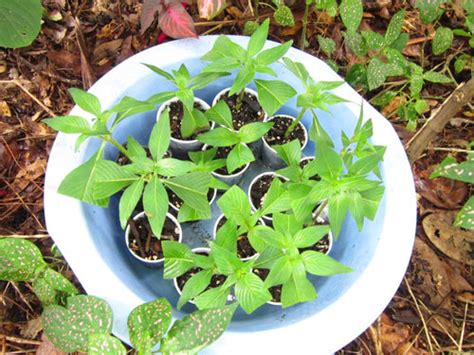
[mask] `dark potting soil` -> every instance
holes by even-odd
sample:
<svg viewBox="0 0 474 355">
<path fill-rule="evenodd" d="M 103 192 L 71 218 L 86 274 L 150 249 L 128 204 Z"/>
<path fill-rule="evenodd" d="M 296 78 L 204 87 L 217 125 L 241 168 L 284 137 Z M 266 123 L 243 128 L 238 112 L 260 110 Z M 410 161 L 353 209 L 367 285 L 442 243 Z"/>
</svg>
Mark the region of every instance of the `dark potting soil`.
<svg viewBox="0 0 474 355">
<path fill-rule="evenodd" d="M 257 209 L 261 207 L 264 201 L 266 195 L 275 176 L 271 175 L 263 175 L 253 184 L 250 192 L 250 196 L 253 204 Z M 282 183 L 286 181 L 282 177 L 278 177 Z"/>
<path fill-rule="evenodd" d="M 234 147 L 218 147 L 217 150 L 216 154 L 215 159 L 227 159 L 227 157 L 229 153 L 232 149 Z M 218 169 L 215 172 L 221 175 L 231 175 L 228 171 L 226 166 L 223 167 Z M 232 175 L 240 172 L 245 168 L 245 164 L 244 166 L 237 168 L 234 172 L 233 170 Z"/>
<path fill-rule="evenodd" d="M 247 233 L 245 233 L 237 237 L 237 253 L 239 258 L 247 258 L 253 256 L 257 253 L 256 251 L 251 245 L 248 239 Z M 227 220 L 225 216 L 219 220 L 216 230 L 217 231 L 225 224 Z M 257 221 L 258 224 L 261 224 L 261 221 Z"/>
<path fill-rule="evenodd" d="M 171 136 L 176 139 L 185 140 L 195 140 L 198 134 L 209 130 L 209 128 L 200 129 L 194 133 L 189 137 L 183 138 L 181 134 L 181 125 L 184 111 L 183 108 L 183 103 L 180 101 L 176 101 L 169 104 L 170 112 L 170 120 Z M 199 102 L 195 102 L 193 107 L 202 112 L 206 112 Z"/>
<path fill-rule="evenodd" d="M 169 201 L 172 205 L 179 209 L 181 208 L 183 204 L 183 200 L 178 196 L 171 190 L 167 188 L 166 190 L 168 195 Z M 207 198 L 209 203 L 214 195 L 214 189 L 209 189 L 207 194 Z"/>
<path fill-rule="evenodd" d="M 281 302 L 281 299 L 282 285 L 275 285 L 277 286 L 270 287 L 269 290 L 272 296 L 272 302 Z M 260 277 L 263 281 L 267 278 L 269 274 L 269 270 L 267 269 L 253 269 L 253 273 Z"/>
<path fill-rule="evenodd" d="M 165 221 L 160 239 L 156 238 L 153 233 L 147 218 L 140 218 L 134 222 L 133 218 L 129 220 L 130 227 L 129 248 L 137 255 L 147 260 L 158 260 L 163 258 L 163 252 L 161 244 L 162 240 L 172 240 L 177 241 L 179 238 L 179 228 L 167 217 Z"/>
<path fill-rule="evenodd" d="M 265 141 L 271 146 L 276 145 L 281 145 L 289 142 L 296 139 L 300 140 L 300 145 L 303 146 L 305 139 L 305 132 L 303 128 L 301 123 L 298 123 L 293 131 L 289 135 L 286 139 L 285 134 L 289 126 L 292 124 L 293 120 L 287 117 L 283 116 L 277 116 L 271 120 L 274 124 L 273 126 L 264 136 Z"/>
<path fill-rule="evenodd" d="M 302 253 L 305 251 L 315 251 L 320 252 L 326 254 L 329 250 L 330 242 L 329 238 L 329 234 L 326 234 L 323 238 L 313 245 L 309 247 L 299 249 L 300 253 Z"/>
<path fill-rule="evenodd" d="M 237 107 L 237 101 L 239 94 L 235 94 L 229 97 L 227 92 L 226 94 L 222 95 L 220 99 L 225 101 L 228 105 L 230 109 L 232 114 L 233 122 L 234 129 L 238 130 L 244 125 L 253 122 L 260 122 L 264 120 L 265 114 L 263 109 L 258 102 L 257 98 L 249 93 L 245 93 L 244 96 L 243 101 L 239 109 Z"/>
<path fill-rule="evenodd" d="M 301 160 L 299 164 L 300 168 L 302 169 L 312 161 L 315 159 L 313 158 L 309 158 L 307 159 Z M 320 181 L 321 179 L 319 175 L 315 175 L 309 178 L 311 179 L 309 180 Z"/>
</svg>

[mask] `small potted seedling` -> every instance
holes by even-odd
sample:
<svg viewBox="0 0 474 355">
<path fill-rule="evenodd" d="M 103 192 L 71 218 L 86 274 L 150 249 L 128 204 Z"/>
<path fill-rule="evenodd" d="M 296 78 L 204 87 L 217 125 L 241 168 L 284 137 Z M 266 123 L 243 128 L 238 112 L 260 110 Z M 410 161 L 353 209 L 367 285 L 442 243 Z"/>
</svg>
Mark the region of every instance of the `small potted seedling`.
<svg viewBox="0 0 474 355">
<path fill-rule="evenodd" d="M 207 131 L 211 128 L 209 122 L 204 114 L 205 111 L 209 109 L 209 105 L 204 101 L 194 96 L 194 91 L 205 87 L 219 78 L 229 74 L 216 72 L 210 73 L 201 73 L 192 77 L 184 64 L 181 65 L 178 70 L 172 70 L 171 73 L 163 70 L 151 64 L 144 64 L 150 69 L 175 85 L 177 89 L 176 91 L 167 91 L 154 95 L 147 100 L 147 102 L 158 103 L 165 98 L 172 97 L 161 105 L 157 113 L 157 120 L 165 109 L 170 109 L 170 115 L 171 137 L 170 147 L 175 154 L 180 157 L 186 157 L 186 152 L 200 149 L 203 145 L 195 139 L 199 133 Z"/>
<path fill-rule="evenodd" d="M 260 209 L 253 211 L 245 192 L 237 186 L 234 186 L 223 194 L 217 203 L 226 219 L 226 223 L 219 226 L 222 219 L 218 219 L 215 224 L 214 230 L 215 240 L 217 244 L 225 247 L 230 251 L 237 254 L 243 260 L 253 257 L 262 247 L 261 241 L 254 238 L 254 229 L 259 225 L 266 225 L 261 217 L 274 213 L 288 210 L 289 206 L 288 194 L 283 187 L 279 180 L 275 180 L 268 192 L 267 197 Z"/>
<path fill-rule="evenodd" d="M 237 183 L 240 179 L 247 168 L 249 163 L 254 161 L 255 157 L 252 151 L 247 144 L 257 141 L 271 128 L 272 123 L 268 122 L 253 122 L 245 124 L 237 130 L 233 128 L 231 111 L 225 101 L 221 101 L 206 112 L 206 116 L 211 120 L 220 126 L 208 132 L 203 133 L 198 136 L 198 140 L 206 144 L 205 150 L 209 146 L 214 147 L 218 147 L 216 155 L 219 159 L 226 158 L 226 166 L 214 171 L 213 175 L 230 185 Z"/>
<path fill-rule="evenodd" d="M 173 240 L 178 242 L 182 242 L 182 230 L 180 224 L 172 214 L 168 213 L 167 214 L 162 228 L 161 235 L 157 237 L 153 232 L 144 211 L 134 216 L 129 222 L 125 231 L 126 244 L 128 249 L 134 257 L 149 266 L 154 267 L 158 267 L 163 264 L 164 256 L 162 244 L 164 240 Z"/>
<path fill-rule="evenodd" d="M 252 210 L 255 211 L 262 209 L 269 194 L 272 185 L 276 186 L 280 186 L 287 180 L 283 176 L 279 175 L 274 172 L 265 172 L 256 176 L 251 182 L 248 189 L 248 198 L 250 202 Z M 270 214 L 264 214 L 263 217 L 265 220 L 271 222 L 272 218 Z M 282 184 L 277 183 L 273 184 L 274 181 L 278 181 Z"/>
<path fill-rule="evenodd" d="M 233 128 L 237 130 L 246 124 L 253 122 L 264 121 L 267 115 L 272 115 L 287 101 L 297 93 L 290 85 L 282 81 L 255 79 L 257 73 L 266 74 L 276 77 L 277 75 L 270 65 L 278 61 L 291 47 L 292 41 L 264 50 L 263 49 L 268 34 L 270 20 L 266 19 L 262 24 L 252 35 L 246 49 L 235 43 L 225 36 L 219 36 L 215 42 L 213 48 L 200 59 L 210 62 L 203 70 L 203 72 L 226 72 L 237 71 L 236 77 L 231 87 L 218 93 L 212 105 L 224 100 L 232 110 Z M 255 83 L 258 94 L 246 87 L 253 81 Z"/>
<path fill-rule="evenodd" d="M 281 287 L 281 291 L 272 292 L 272 300 L 274 304 L 280 302 L 284 309 L 298 303 L 312 300 L 317 297 L 314 287 L 307 277 L 307 273 L 318 276 L 326 276 L 343 273 L 352 272 L 350 268 L 341 264 L 326 254 L 312 250 L 319 241 L 330 232 L 330 227 L 326 225 L 317 225 L 304 228 L 302 223 L 297 220 L 293 214 L 284 214 L 277 212 L 273 214 L 273 228 L 266 226 L 256 226 L 254 235 L 266 245 L 254 264 L 254 269 L 258 269 L 256 273 L 263 280 L 265 288 Z M 267 268 L 269 272 L 259 271 Z"/>
</svg>

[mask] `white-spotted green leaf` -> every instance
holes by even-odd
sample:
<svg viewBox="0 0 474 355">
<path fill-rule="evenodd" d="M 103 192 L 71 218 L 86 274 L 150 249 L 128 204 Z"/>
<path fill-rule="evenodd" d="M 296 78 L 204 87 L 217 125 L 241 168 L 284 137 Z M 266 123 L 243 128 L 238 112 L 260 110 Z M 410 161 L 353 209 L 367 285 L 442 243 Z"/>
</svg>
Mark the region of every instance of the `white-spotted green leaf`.
<svg viewBox="0 0 474 355">
<path fill-rule="evenodd" d="M 251 313 L 264 304 L 272 299 L 272 297 L 270 293 L 264 286 L 262 279 L 253 273 L 249 272 L 239 279 L 235 285 L 235 295 L 240 305 L 248 315 Z"/>
<path fill-rule="evenodd" d="M 450 156 L 449 156 L 444 159 L 431 175 L 430 178 L 443 177 L 464 182 L 474 184 L 474 160 L 468 160 L 461 163 L 458 163 L 456 159 Z"/>
<path fill-rule="evenodd" d="M 474 196 L 471 196 L 457 215 L 455 220 L 454 225 L 458 227 L 470 230 L 474 230 Z"/>
<path fill-rule="evenodd" d="M 349 31 L 355 32 L 358 28 L 362 20 L 363 12 L 362 0 L 342 0 L 340 7 L 340 15 L 343 22 L 346 27 Z"/>
<path fill-rule="evenodd" d="M 337 274 L 352 272 L 352 269 L 340 263 L 334 259 L 329 256 L 319 252 L 313 251 L 306 251 L 302 253 L 302 256 L 306 271 L 314 275 L 323 276 L 327 276 Z"/>
<path fill-rule="evenodd" d="M 113 336 L 108 334 L 93 334 L 89 336 L 88 344 L 88 348 L 87 355 L 126 355 L 127 351 L 121 341 Z"/>
<path fill-rule="evenodd" d="M 237 307 L 234 303 L 233 305 L 210 309 L 196 311 L 175 322 L 165 338 L 161 344 L 160 351 L 164 354 L 194 354 L 211 344 L 221 336 L 228 326 Z"/>
<path fill-rule="evenodd" d="M 294 26 L 295 23 L 293 14 L 291 10 L 288 6 L 284 5 L 280 5 L 274 13 L 274 17 L 278 24 L 282 26 Z"/>
<path fill-rule="evenodd" d="M 142 354 L 149 354 L 154 346 L 159 342 L 166 332 L 172 320 L 172 305 L 164 298 L 159 298 L 155 300 L 138 306 L 132 310 L 128 317 L 127 321 L 131 343 L 138 352 Z"/>
<path fill-rule="evenodd" d="M 317 36 L 317 37 L 320 48 L 329 58 L 334 51 L 335 51 L 336 47 L 336 43 L 330 38 L 326 38 L 320 35 Z"/>
<path fill-rule="evenodd" d="M 348 31 L 344 32 L 344 36 L 345 40 L 346 43 L 353 53 L 359 56 L 365 56 L 367 53 L 367 46 L 365 41 L 361 34 L 357 32 L 348 30 Z"/>
<path fill-rule="evenodd" d="M 400 36 L 404 21 L 404 10 L 400 10 L 395 14 L 393 15 L 387 28 L 387 30 L 385 34 L 385 43 L 388 47 L 390 45 Z"/>
<path fill-rule="evenodd" d="M 370 31 L 362 31 L 361 33 L 368 47 L 369 48 L 376 51 L 382 49 L 385 43 L 384 37 L 380 34 L 376 32 Z"/>
<path fill-rule="evenodd" d="M 66 352 L 71 352 L 78 351 L 87 352 L 89 336 L 93 334 L 110 334 L 112 327 L 112 310 L 108 304 L 103 300 L 93 296 L 80 295 L 68 298 L 67 304 L 67 308 L 56 305 L 46 307 L 42 315 L 44 331 L 49 340 L 57 347 Z"/>
<path fill-rule="evenodd" d="M 160 238 L 168 209 L 168 204 L 169 200 L 168 195 L 160 179 L 155 175 L 153 175 L 145 187 L 143 195 L 143 207 L 154 235 L 158 238 Z"/>
<path fill-rule="evenodd" d="M 43 259 L 41 252 L 35 244 L 25 239 L 9 238 L 0 239 L 0 280 L 9 281 L 31 281 L 35 276 L 35 274 L 38 270 L 47 266 Z"/>
<path fill-rule="evenodd" d="M 82 109 L 87 112 L 91 113 L 97 117 L 101 115 L 101 107 L 99 99 L 94 95 L 83 90 L 78 88 L 69 88 L 69 93 L 72 97 L 74 102 Z"/>
<path fill-rule="evenodd" d="M 430 71 L 423 74 L 423 78 L 428 81 L 435 83 L 450 83 L 452 80 L 448 77 L 438 72 L 432 71 Z"/>
<path fill-rule="evenodd" d="M 368 65 L 367 74 L 368 85 L 370 90 L 373 90 L 383 85 L 386 79 L 386 64 L 377 57 L 373 57 L 370 61 Z"/>
<path fill-rule="evenodd" d="M 432 48 L 433 54 L 438 55 L 442 54 L 443 53 L 448 49 L 451 47 L 453 40 L 454 37 L 453 32 L 450 28 L 444 27 L 439 27 L 436 31 L 434 38 L 433 37 Z"/>
<path fill-rule="evenodd" d="M 256 79 L 255 82 L 257 89 L 258 94 L 259 102 L 262 107 L 269 116 L 271 116 L 277 111 L 290 99 L 295 95 L 296 95 L 296 91 L 288 84 L 282 81 L 278 80 L 266 80 Z"/>
</svg>

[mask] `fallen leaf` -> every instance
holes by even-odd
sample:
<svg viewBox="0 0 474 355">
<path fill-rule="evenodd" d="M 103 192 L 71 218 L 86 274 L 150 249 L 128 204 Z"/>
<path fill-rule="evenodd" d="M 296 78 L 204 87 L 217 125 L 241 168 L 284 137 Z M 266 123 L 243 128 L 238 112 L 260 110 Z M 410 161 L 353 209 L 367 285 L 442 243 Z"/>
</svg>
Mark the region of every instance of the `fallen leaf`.
<svg viewBox="0 0 474 355">
<path fill-rule="evenodd" d="M 389 115 L 393 112 L 400 106 L 406 102 L 406 101 L 403 97 L 399 96 L 395 96 L 386 106 L 383 107 L 382 113 L 384 116 L 388 116 Z"/>
<path fill-rule="evenodd" d="M 66 353 L 62 351 L 57 348 L 47 339 L 46 335 L 43 334 L 41 338 L 42 343 L 41 344 L 36 350 L 36 355 L 67 355 Z"/>
<path fill-rule="evenodd" d="M 99 45 L 94 49 L 92 62 L 96 64 L 98 63 L 105 58 L 114 58 L 116 57 L 123 42 L 123 40 L 121 39 L 116 39 L 118 40 L 114 40 L 103 43 Z"/>
<path fill-rule="evenodd" d="M 280 34 L 283 36 L 292 36 L 296 34 L 301 30 L 302 26 L 302 22 L 298 21 L 296 21 L 294 26 L 282 28 Z"/>
<path fill-rule="evenodd" d="M 383 314 L 381 318 L 380 327 L 380 334 L 379 339 L 382 346 L 383 353 L 391 354 L 396 353 L 397 349 L 401 346 L 407 342 L 410 336 L 410 327 L 401 323 L 394 323 L 389 320 L 389 317 Z"/>
<path fill-rule="evenodd" d="M 0 100 L 0 115 L 6 117 L 11 117 L 11 112 L 9 106 L 7 102 L 2 100 L 1 102 Z"/>
<path fill-rule="evenodd" d="M 156 13 L 162 11 L 162 6 L 160 1 L 158 0 L 144 0 L 140 17 L 140 21 L 141 33 L 142 34 L 150 27 L 153 22 L 155 18 Z"/>
<path fill-rule="evenodd" d="M 17 174 L 13 183 L 14 188 L 17 193 L 22 191 L 33 181 L 44 175 L 46 166 L 46 159 L 37 159 L 32 163 L 27 165 L 22 169 Z"/>
<path fill-rule="evenodd" d="M 53 50 L 49 50 L 47 54 L 48 59 L 54 64 L 56 65 L 56 70 L 67 69 L 71 69 L 75 76 L 81 76 L 81 64 L 80 55 L 72 53 L 65 50 L 61 50 L 57 51 Z"/>
<path fill-rule="evenodd" d="M 243 13 L 242 12 L 238 7 L 234 6 L 229 6 L 225 11 L 234 18 L 237 19 L 239 19 L 243 17 Z"/>
<path fill-rule="evenodd" d="M 436 306 L 440 305 L 451 290 L 449 283 L 448 276 L 443 266 L 443 264 L 436 254 L 424 241 L 417 237 L 415 241 L 415 246 L 410 265 L 412 269 L 407 275 L 407 279 L 414 290 L 419 297 L 421 296 L 425 302 L 429 302 L 431 305 Z"/>
<path fill-rule="evenodd" d="M 455 292 L 462 292 L 467 291 L 472 292 L 474 289 L 470 283 L 463 277 L 461 268 L 458 266 L 463 265 L 451 260 L 447 261 L 444 266 L 448 276 L 451 288 Z M 471 271 L 466 271 L 467 274 Z"/>
<path fill-rule="evenodd" d="M 41 317 L 37 317 L 32 319 L 28 321 L 24 327 L 22 328 L 20 332 L 22 336 L 28 339 L 35 339 L 40 331 L 43 329 L 42 324 Z"/>
<path fill-rule="evenodd" d="M 424 231 L 432 243 L 442 252 L 453 259 L 469 265 L 474 265 L 474 260 L 471 255 L 472 255 L 474 242 L 474 231 L 469 231 L 453 226 L 454 219 L 457 213 L 456 211 L 441 211 L 429 215 L 423 219 L 422 223 Z"/>
</svg>

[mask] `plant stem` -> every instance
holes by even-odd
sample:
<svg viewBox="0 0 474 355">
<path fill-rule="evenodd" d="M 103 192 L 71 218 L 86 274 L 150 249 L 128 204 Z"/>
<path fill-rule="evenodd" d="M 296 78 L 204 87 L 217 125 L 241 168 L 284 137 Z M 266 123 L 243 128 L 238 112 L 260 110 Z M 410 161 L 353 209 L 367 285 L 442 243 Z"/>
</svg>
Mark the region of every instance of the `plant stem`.
<svg viewBox="0 0 474 355">
<path fill-rule="evenodd" d="M 108 135 L 103 138 L 105 141 L 110 143 L 115 147 L 123 154 L 129 159 L 131 160 L 127 150 L 111 136 L 109 135 Z"/>
<path fill-rule="evenodd" d="M 328 199 L 326 199 L 317 209 L 315 213 L 314 219 L 315 223 L 317 223 L 317 219 L 321 214 L 327 205 L 328 203 Z"/>
<path fill-rule="evenodd" d="M 237 99 L 236 104 L 236 109 L 239 110 L 240 110 L 240 109 L 242 105 L 245 93 L 245 88 L 241 90 Z"/>
<path fill-rule="evenodd" d="M 296 118 L 288 128 L 286 132 L 285 133 L 285 138 L 288 138 L 291 133 L 295 128 L 296 126 L 302 118 L 307 109 L 305 108 L 303 108 L 300 112 Z"/>
<path fill-rule="evenodd" d="M 306 4 L 303 18 L 303 24 L 301 36 L 300 41 L 300 49 L 304 51 L 306 39 L 306 30 L 308 22 L 308 18 L 309 10 L 310 5 Z"/>
</svg>

